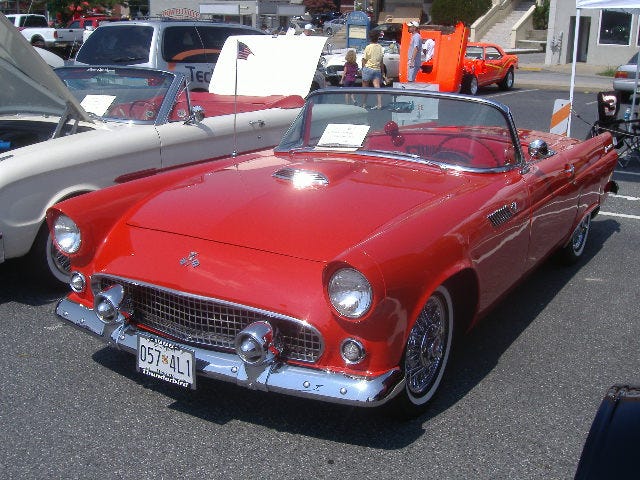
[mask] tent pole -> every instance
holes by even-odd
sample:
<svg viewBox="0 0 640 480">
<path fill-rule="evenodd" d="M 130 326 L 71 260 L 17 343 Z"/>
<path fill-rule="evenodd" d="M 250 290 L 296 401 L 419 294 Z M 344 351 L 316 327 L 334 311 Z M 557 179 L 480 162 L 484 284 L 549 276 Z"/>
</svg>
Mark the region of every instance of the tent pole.
<svg viewBox="0 0 640 480">
<path fill-rule="evenodd" d="M 574 38 L 572 66 L 571 72 L 570 89 L 570 96 L 569 100 L 570 106 L 570 111 L 567 124 L 567 136 L 570 137 L 571 135 L 571 125 L 573 106 L 574 88 L 576 72 L 576 68 L 578 48 L 578 39 L 579 33 L 580 15 L 581 11 L 578 7 L 576 10 L 576 15 L 574 33 Z"/>
</svg>

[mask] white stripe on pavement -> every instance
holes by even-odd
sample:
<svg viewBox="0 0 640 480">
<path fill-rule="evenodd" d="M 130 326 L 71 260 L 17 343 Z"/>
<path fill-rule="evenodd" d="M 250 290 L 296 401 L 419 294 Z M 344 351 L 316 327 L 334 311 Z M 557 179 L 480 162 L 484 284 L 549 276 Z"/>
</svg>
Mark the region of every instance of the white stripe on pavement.
<svg viewBox="0 0 640 480">
<path fill-rule="evenodd" d="M 640 220 L 640 215 L 633 215 L 617 213 L 604 211 L 600 211 L 599 214 L 602 215 L 618 217 L 625 218 L 635 219 Z"/>
</svg>

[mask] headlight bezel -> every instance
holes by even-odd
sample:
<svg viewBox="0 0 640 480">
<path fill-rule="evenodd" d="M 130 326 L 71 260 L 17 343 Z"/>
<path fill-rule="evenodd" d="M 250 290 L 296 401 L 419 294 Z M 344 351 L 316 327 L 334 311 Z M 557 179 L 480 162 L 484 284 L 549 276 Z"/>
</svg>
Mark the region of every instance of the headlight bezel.
<svg viewBox="0 0 640 480">
<path fill-rule="evenodd" d="M 363 318 L 371 311 L 374 301 L 374 290 L 372 285 L 368 278 L 360 271 L 348 265 L 343 265 L 333 271 L 329 277 L 326 286 L 326 292 L 329 303 L 336 313 L 348 320 L 357 321 Z"/>
<path fill-rule="evenodd" d="M 52 234 L 53 240 L 57 248 L 66 255 L 72 255 L 78 252 L 82 245 L 82 235 L 79 226 L 67 215 L 62 214 L 57 216 L 53 222 L 52 228 L 53 236 Z"/>
</svg>

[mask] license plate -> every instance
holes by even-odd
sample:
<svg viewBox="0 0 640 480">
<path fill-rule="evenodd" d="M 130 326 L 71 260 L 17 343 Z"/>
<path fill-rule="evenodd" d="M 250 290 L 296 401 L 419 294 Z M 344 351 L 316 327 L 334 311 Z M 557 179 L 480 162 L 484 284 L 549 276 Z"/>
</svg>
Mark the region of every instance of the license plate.
<svg viewBox="0 0 640 480">
<path fill-rule="evenodd" d="M 174 384 L 184 387 L 195 389 L 196 384 L 194 351 L 183 348 L 171 342 L 158 338 L 142 335 L 138 335 L 137 364 L 137 370 L 146 375 Z"/>
</svg>

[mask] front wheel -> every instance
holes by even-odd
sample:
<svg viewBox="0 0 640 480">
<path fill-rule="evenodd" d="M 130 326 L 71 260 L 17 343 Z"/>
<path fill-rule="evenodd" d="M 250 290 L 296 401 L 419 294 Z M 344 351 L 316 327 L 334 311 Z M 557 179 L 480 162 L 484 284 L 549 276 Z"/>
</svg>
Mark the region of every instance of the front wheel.
<svg viewBox="0 0 640 480">
<path fill-rule="evenodd" d="M 570 265 L 576 263 L 583 253 L 587 240 L 590 229 L 591 219 L 591 214 L 587 214 L 581 221 L 573 232 L 569 242 L 560 252 L 562 261 L 566 264 Z"/>
<path fill-rule="evenodd" d="M 408 336 L 406 343 L 402 366 L 404 371 L 405 383 L 405 388 L 390 404 L 391 410 L 394 415 L 406 418 L 420 414 L 436 392 L 442 380 L 450 355 L 453 341 L 454 317 L 451 295 L 445 286 L 440 286 L 433 293 L 426 302 Z"/>
<path fill-rule="evenodd" d="M 475 96 L 478 91 L 478 78 L 474 75 L 468 75 L 463 78 L 463 93 L 467 93 L 467 94 Z"/>
</svg>

